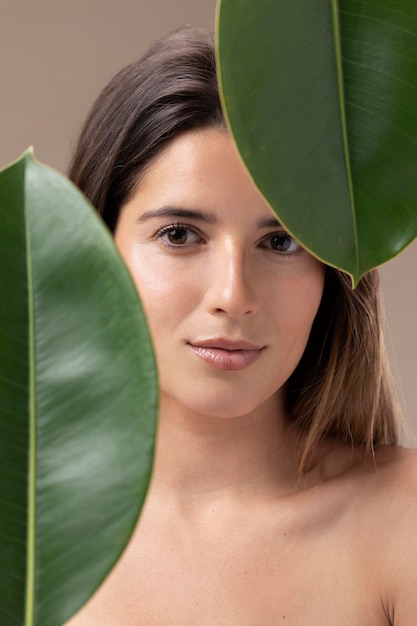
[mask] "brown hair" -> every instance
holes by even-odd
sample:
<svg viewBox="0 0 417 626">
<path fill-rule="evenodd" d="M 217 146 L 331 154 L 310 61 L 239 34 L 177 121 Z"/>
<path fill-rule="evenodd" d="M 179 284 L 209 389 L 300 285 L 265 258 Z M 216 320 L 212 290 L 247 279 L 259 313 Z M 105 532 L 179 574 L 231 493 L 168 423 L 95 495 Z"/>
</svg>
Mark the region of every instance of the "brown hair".
<svg viewBox="0 0 417 626">
<path fill-rule="evenodd" d="M 397 445 L 399 437 L 399 428 L 402 417 L 387 357 L 382 328 L 383 324 L 380 299 L 379 274 L 377 269 L 367 273 L 353 291 L 350 276 L 326 266 L 326 279 L 321 303 L 303 356 L 287 383 L 289 408 L 296 427 L 305 435 L 300 467 L 304 468 L 319 442 L 326 436 L 334 437 L 339 441 L 361 446 L 368 452 L 383 445 Z"/>
<path fill-rule="evenodd" d="M 217 85 L 213 40 L 200 29 L 183 29 L 156 43 L 141 59 L 122 70 L 101 93 L 85 123 L 70 169 L 70 176 L 95 206 L 111 230 L 116 226 L 120 207 L 128 200 L 153 158 L 175 137 L 184 131 L 209 127 L 225 127 Z M 303 433 L 304 445 L 299 468 L 305 469 L 308 460 L 325 435 L 370 449 L 386 444 L 396 444 L 398 439 L 399 409 L 386 358 L 382 333 L 378 274 L 376 270 L 368 273 L 353 291 L 348 276 L 327 266 L 323 297 L 303 357 L 287 383 L 289 412 L 295 427 Z"/>
<path fill-rule="evenodd" d="M 217 86 L 214 51 L 210 37 L 201 29 L 185 29 L 173 33 L 157 43 L 140 59 L 121 70 L 101 93 L 86 120 L 70 166 L 69 176 L 80 188 L 89 199 L 112 231 L 116 225 L 120 208 L 128 199 L 138 184 L 152 158 L 159 154 L 169 141 L 184 131 L 208 127 L 225 127 Z"/>
</svg>

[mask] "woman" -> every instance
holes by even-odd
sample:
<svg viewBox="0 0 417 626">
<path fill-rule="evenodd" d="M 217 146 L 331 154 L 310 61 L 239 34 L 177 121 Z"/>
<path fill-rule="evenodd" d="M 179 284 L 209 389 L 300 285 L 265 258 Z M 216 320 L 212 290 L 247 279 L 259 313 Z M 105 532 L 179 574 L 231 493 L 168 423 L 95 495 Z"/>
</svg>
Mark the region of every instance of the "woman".
<svg viewBox="0 0 417 626">
<path fill-rule="evenodd" d="M 73 159 L 71 177 L 89 197 L 111 229 L 141 295 L 155 347 L 160 377 L 160 414 L 153 479 L 138 527 L 121 560 L 95 596 L 68 624 L 72 626 L 168 626 L 173 625 L 270 626 L 282 623 L 300 626 L 410 626 L 417 618 L 416 462 L 415 453 L 398 447 L 398 411 L 382 344 L 377 272 L 368 273 L 353 292 L 345 275 L 320 263 L 297 244 L 281 227 L 246 174 L 225 127 L 218 96 L 212 44 L 202 32 L 185 29 L 158 43 L 138 62 L 124 69 L 100 95 L 86 123 Z"/>
</svg>

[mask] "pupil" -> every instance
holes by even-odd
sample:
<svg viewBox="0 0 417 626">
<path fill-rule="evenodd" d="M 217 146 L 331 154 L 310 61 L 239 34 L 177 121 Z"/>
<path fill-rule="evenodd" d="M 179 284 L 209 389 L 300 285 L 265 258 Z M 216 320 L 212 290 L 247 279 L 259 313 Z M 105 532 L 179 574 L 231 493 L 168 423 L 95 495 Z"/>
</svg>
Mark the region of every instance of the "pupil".
<svg viewBox="0 0 417 626">
<path fill-rule="evenodd" d="M 173 243 L 184 243 L 186 239 L 186 233 L 184 229 L 172 229 L 169 233 L 169 240 Z"/>
<path fill-rule="evenodd" d="M 287 235 L 278 235 L 273 237 L 272 241 L 272 245 L 273 249 L 280 251 L 287 251 L 290 245 L 290 237 Z"/>
</svg>

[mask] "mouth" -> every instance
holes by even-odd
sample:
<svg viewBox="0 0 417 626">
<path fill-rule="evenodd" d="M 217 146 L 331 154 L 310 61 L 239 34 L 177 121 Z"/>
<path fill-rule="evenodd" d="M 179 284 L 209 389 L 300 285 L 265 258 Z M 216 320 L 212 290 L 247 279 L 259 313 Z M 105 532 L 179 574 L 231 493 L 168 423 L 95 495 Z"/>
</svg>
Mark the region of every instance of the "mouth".
<svg viewBox="0 0 417 626">
<path fill-rule="evenodd" d="M 232 341 L 218 338 L 220 339 L 212 339 L 205 341 L 199 341 L 195 343 L 187 343 L 196 355 L 213 367 L 219 369 L 233 371 L 245 369 L 254 363 L 260 356 L 265 347 L 245 341 Z"/>
</svg>

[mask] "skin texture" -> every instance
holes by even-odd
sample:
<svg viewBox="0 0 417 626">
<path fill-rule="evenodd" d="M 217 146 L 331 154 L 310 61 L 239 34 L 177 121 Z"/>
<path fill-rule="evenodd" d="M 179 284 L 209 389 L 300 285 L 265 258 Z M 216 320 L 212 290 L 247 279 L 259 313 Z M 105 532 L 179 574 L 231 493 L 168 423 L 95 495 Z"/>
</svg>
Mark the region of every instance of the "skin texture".
<svg viewBox="0 0 417 626">
<path fill-rule="evenodd" d="M 399 449 L 380 449 L 374 458 L 366 458 L 360 451 L 328 441 L 323 442 L 308 473 L 300 477 L 297 470 L 299 437 L 290 426 L 285 410 L 283 387 L 302 355 L 322 295 L 324 267 L 288 237 L 250 181 L 225 130 L 210 129 L 186 133 L 174 140 L 151 164 L 135 193 L 123 208 L 114 238 L 133 276 L 147 313 L 159 368 L 161 396 L 156 456 L 152 481 L 143 513 L 126 552 L 103 586 L 67 626 L 272 626 L 280 623 L 295 626 L 410 626 L 417 614 L 415 557 L 417 553 L 415 492 L 417 481 L 415 453 Z"/>
<path fill-rule="evenodd" d="M 283 411 L 280 390 L 300 359 L 321 299 L 324 276 L 323 266 L 303 250 L 276 224 L 265 227 L 261 222 L 276 221 L 246 175 L 227 134 L 218 130 L 183 135 L 177 139 L 155 161 L 137 192 L 123 209 L 114 239 L 131 271 L 145 307 L 156 351 L 163 402 L 169 412 L 188 410 L 198 414 L 220 417 L 235 417 L 256 411 L 266 403 Z M 200 358 L 189 346 L 208 342 L 216 347 L 220 339 L 253 344 L 260 349 L 259 358 L 251 366 L 238 371 L 227 371 L 215 367 Z M 153 218 L 150 214 L 166 207 L 203 212 L 210 220 L 174 216 Z M 276 252 L 272 238 L 277 235 L 281 248 L 288 247 L 288 252 Z M 175 234 L 182 244 L 169 244 Z"/>
</svg>

